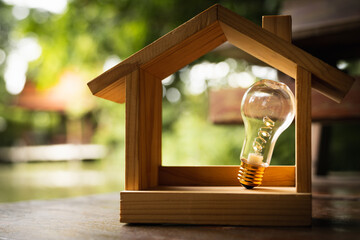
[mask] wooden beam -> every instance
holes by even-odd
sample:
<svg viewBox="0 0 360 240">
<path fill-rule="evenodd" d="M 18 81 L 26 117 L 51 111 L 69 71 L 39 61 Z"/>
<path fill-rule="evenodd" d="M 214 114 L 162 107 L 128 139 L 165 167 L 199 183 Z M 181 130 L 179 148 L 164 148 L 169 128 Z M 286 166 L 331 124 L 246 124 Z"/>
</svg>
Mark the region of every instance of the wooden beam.
<svg viewBox="0 0 360 240">
<path fill-rule="evenodd" d="M 140 77 L 139 70 L 134 71 L 126 77 L 126 127 L 125 131 L 126 135 L 125 154 L 125 190 L 140 190 L 140 172 L 139 149 L 139 138 L 138 134 L 139 124 L 137 120 L 139 113 L 139 85 Z"/>
<path fill-rule="evenodd" d="M 302 226 L 311 224 L 311 194 L 299 194 L 295 192 L 295 188 L 262 188 L 260 187 L 250 191 L 242 187 L 159 187 L 151 190 L 139 191 L 125 191 L 120 193 L 121 202 L 120 211 L 120 222 L 129 223 L 167 223 L 190 224 L 209 224 L 232 225 L 245 225 L 288 226 Z"/>
<path fill-rule="evenodd" d="M 175 46 L 169 49 L 152 60 L 142 65 L 140 67 L 160 79 L 162 79 L 168 76 L 194 61 L 209 52 L 223 43 L 226 42 L 226 38 L 223 33 L 218 21 L 217 21 L 194 34 L 189 37 L 182 42 Z"/>
<path fill-rule="evenodd" d="M 296 189 L 298 193 L 311 193 L 311 125 L 311 73 L 299 66 L 297 69 L 297 75 L 295 81 L 295 96 L 296 112 L 295 119 L 296 131 L 295 129 L 296 139 L 295 149 L 296 155 Z"/>
<path fill-rule="evenodd" d="M 277 36 L 269 31 L 265 31 L 260 27 L 248 20 L 223 7 L 218 6 L 218 16 L 221 26 L 228 41 L 239 48 L 279 70 L 293 78 L 296 78 L 297 70 L 298 65 L 315 75 L 312 86 L 323 94 L 336 101 L 340 102 L 353 84 L 354 80 L 353 78 L 325 63 Z"/>
<path fill-rule="evenodd" d="M 174 167 L 166 166 L 168 167 L 161 166 L 159 169 L 159 185 L 174 186 L 239 186 L 239 182 L 237 179 L 237 175 L 239 170 L 239 166 L 178 166 Z M 284 186 L 288 187 L 295 186 L 295 166 L 269 166 L 265 171 L 262 186 Z"/>
<path fill-rule="evenodd" d="M 128 75 L 126 85 L 126 148 L 125 190 L 139 190 L 153 187 L 158 185 L 158 169 L 161 164 L 161 139 L 162 117 L 162 88 L 161 81 L 155 77 L 142 70 L 137 70 Z"/>
<path fill-rule="evenodd" d="M 127 75 L 122 74 L 125 72 L 131 73 L 132 72 L 138 70 L 138 66 L 135 62 L 130 64 L 123 64 L 115 69 L 115 67 L 105 72 L 88 83 L 88 87 L 89 87 L 91 91 L 95 96 L 110 100 L 119 103 L 125 103 L 125 94 L 126 90 L 125 85 Z"/>
</svg>

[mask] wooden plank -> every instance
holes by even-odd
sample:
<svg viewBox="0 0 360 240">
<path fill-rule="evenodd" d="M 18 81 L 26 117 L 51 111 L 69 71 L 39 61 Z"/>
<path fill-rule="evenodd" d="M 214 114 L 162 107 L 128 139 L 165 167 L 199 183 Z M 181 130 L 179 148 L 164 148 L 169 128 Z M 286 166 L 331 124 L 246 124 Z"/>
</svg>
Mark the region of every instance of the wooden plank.
<svg viewBox="0 0 360 240">
<path fill-rule="evenodd" d="M 262 28 L 267 30 L 288 42 L 292 42 L 292 20 L 290 15 L 276 15 L 274 16 L 263 16 L 262 19 Z"/>
<path fill-rule="evenodd" d="M 88 87 L 89 87 L 91 91 L 95 96 L 110 100 L 119 103 L 124 103 L 125 98 L 126 87 L 125 89 L 126 76 L 122 73 L 126 72 L 130 73 L 138 69 L 138 63 L 125 63 L 115 69 L 109 70 L 105 72 L 93 80 L 88 83 Z"/>
<path fill-rule="evenodd" d="M 216 21 L 207 27 L 194 34 L 175 46 L 166 51 L 147 63 L 146 63 L 140 67 L 149 72 L 160 79 L 162 79 L 170 75 L 209 52 L 223 43 L 227 41 L 218 22 Z"/>
<path fill-rule="evenodd" d="M 311 193 L 311 77 L 311 73 L 299 66 L 297 70 L 297 76 L 295 80 L 295 102 L 296 106 L 295 125 L 296 145 L 295 143 L 296 173 L 296 188 L 298 193 Z"/>
<path fill-rule="evenodd" d="M 118 88 L 114 85 L 117 81 L 124 82 L 125 80 L 125 76 L 129 74 L 139 66 L 148 62 L 170 49 L 179 44 L 189 37 L 217 21 L 217 5 L 214 5 L 165 35 L 142 49 L 107 71 L 98 76 L 88 83 L 89 88 L 94 95 L 114 101 L 119 101 L 117 95 L 124 95 L 125 92 L 123 88 Z M 108 87 L 118 89 L 113 92 L 115 95 L 103 95 L 101 90 Z M 120 83 L 119 86 L 123 86 Z"/>
<path fill-rule="evenodd" d="M 139 122 L 139 133 L 140 137 L 139 142 L 139 155 L 143 164 L 141 167 L 142 178 L 141 179 L 141 189 L 144 189 L 158 185 L 158 169 L 161 164 L 161 151 L 162 129 L 162 85 L 160 80 L 147 72 L 143 70 L 140 70 L 140 99 L 141 103 L 139 109 L 139 116 L 137 120 Z"/>
<path fill-rule="evenodd" d="M 113 101 L 117 103 L 123 103 L 125 102 L 126 94 L 121 94 L 125 92 L 126 92 L 126 85 L 125 81 L 119 80 L 113 83 L 102 89 L 94 95 L 105 99 L 111 99 L 111 101 Z"/>
<path fill-rule="evenodd" d="M 128 223 L 169 223 L 194 224 L 246 225 L 253 226 L 259 225 L 276 226 L 293 226 L 310 225 L 311 221 L 311 194 L 299 194 L 295 193 L 295 188 L 259 188 L 255 191 L 251 190 L 247 190 L 241 187 L 224 187 L 218 188 L 202 187 L 207 190 L 199 190 L 199 188 L 184 187 L 180 190 L 176 187 L 168 187 L 164 190 L 132 191 L 127 191 L 121 192 L 120 221 Z"/>
<path fill-rule="evenodd" d="M 239 170 L 239 166 L 187 166 L 167 167 L 161 166 L 159 169 L 159 185 L 176 186 L 240 186 L 237 176 Z M 295 166 L 269 166 L 265 171 L 262 186 L 295 186 Z"/>
<path fill-rule="evenodd" d="M 269 195 L 267 194 L 274 195 L 274 194 L 289 195 L 298 194 L 295 187 L 268 187 L 260 186 L 251 190 L 246 189 L 243 187 L 238 185 L 236 186 L 158 186 L 141 191 L 145 191 L 149 193 L 153 193 L 152 197 L 156 198 L 158 192 L 164 193 L 165 192 L 170 194 L 169 197 L 170 200 L 173 192 L 190 192 L 195 194 L 200 193 L 205 193 L 214 194 L 217 196 L 214 200 L 227 200 L 231 199 L 234 194 L 238 194 L 257 195 Z M 192 195 L 186 195 L 181 198 L 177 198 L 178 201 L 189 200 L 188 196 Z M 227 197 L 218 193 L 227 193 L 228 195 Z M 131 200 L 136 201 L 136 198 Z M 307 195 L 305 193 L 301 195 Z M 202 198 L 206 200 L 206 197 Z M 133 192 L 131 191 L 125 191 L 128 192 Z"/>
<path fill-rule="evenodd" d="M 125 189 L 130 190 L 137 190 L 144 189 L 158 185 L 158 168 L 161 164 L 161 139 L 162 117 L 162 86 L 160 80 L 142 70 L 131 73 L 127 79 L 126 87 L 127 91 L 126 118 L 126 160 L 125 183 Z"/>
<path fill-rule="evenodd" d="M 294 78 L 296 77 L 297 69 L 298 65 L 302 67 L 315 75 L 312 86 L 323 94 L 336 101 L 340 102 L 350 88 L 354 80 L 349 76 L 307 53 L 288 42 L 267 31 L 263 31 L 263 29 L 250 21 L 245 19 L 223 7 L 218 6 L 218 16 L 221 26 L 228 41 L 234 45 L 277 69 Z"/>
<path fill-rule="evenodd" d="M 139 150 L 139 135 L 137 134 L 139 129 L 139 123 L 137 119 L 139 112 L 139 84 L 140 76 L 139 71 L 134 71 L 126 77 L 126 116 L 125 131 L 126 135 L 125 154 L 125 190 L 136 190 L 140 189 L 140 173 Z"/>
</svg>

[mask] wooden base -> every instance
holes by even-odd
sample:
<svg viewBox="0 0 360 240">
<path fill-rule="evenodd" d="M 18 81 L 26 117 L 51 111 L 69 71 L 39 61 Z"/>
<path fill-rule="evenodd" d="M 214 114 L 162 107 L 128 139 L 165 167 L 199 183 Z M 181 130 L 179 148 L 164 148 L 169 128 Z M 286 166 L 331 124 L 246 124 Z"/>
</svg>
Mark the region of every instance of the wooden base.
<svg viewBox="0 0 360 240">
<path fill-rule="evenodd" d="M 295 187 L 259 187 L 252 190 L 247 190 L 242 187 L 188 187 L 160 186 L 154 189 L 138 191 L 124 191 L 120 193 L 120 222 L 127 223 L 163 223 L 186 224 L 207 224 L 230 225 L 267 226 L 307 226 L 311 224 L 311 193 L 296 193 Z"/>
</svg>

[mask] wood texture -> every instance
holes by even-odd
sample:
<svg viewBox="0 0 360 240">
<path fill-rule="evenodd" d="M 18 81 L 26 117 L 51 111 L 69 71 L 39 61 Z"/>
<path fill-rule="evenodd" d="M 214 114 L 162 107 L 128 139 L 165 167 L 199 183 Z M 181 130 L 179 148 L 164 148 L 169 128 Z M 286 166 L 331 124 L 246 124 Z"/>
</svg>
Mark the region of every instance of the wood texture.
<svg viewBox="0 0 360 240">
<path fill-rule="evenodd" d="M 351 87 L 353 79 L 340 71 L 332 67 L 272 33 L 264 30 L 260 27 L 229 10 L 219 5 L 215 5 L 208 9 L 125 60 L 88 83 L 90 89 L 94 95 L 118 102 L 123 102 L 125 76 L 139 68 L 146 68 L 149 73 L 160 78 L 160 79 L 187 64 L 219 45 L 226 40 L 264 62 L 278 69 L 288 75 L 294 78 L 296 77 L 296 69 L 298 65 L 314 74 L 312 86 L 323 94 L 339 102 Z M 192 53 L 192 49 L 196 48 L 196 46 L 200 46 L 198 50 Z M 168 62 L 170 70 L 163 69 Z M 218 20 L 223 34 L 219 30 L 217 23 Z M 203 47 L 200 45 L 204 36 L 205 38 Z M 196 33 L 203 31 L 200 35 Z M 184 46 L 188 43 L 189 46 Z"/>
<path fill-rule="evenodd" d="M 122 74 L 125 72 L 131 73 L 138 70 L 138 66 L 136 63 L 132 63 L 128 64 L 125 63 L 115 69 L 111 69 L 105 72 L 90 82 L 89 81 L 88 86 L 91 91 L 95 96 L 110 100 L 119 103 L 124 103 L 126 98 L 126 79 L 128 76 Z"/>
<path fill-rule="evenodd" d="M 278 15 L 274 16 L 263 16 L 262 19 L 262 28 L 267 30 L 288 42 L 292 42 L 292 21 L 291 16 L 287 15 Z"/>
<path fill-rule="evenodd" d="M 126 155 L 125 190 L 137 190 L 144 189 L 158 185 L 158 169 L 161 164 L 161 139 L 162 117 L 162 86 L 160 80 L 142 70 L 132 72 L 128 78 L 126 86 L 127 92 L 126 117 Z"/>
<path fill-rule="evenodd" d="M 172 186 L 239 186 L 239 182 L 237 179 L 237 175 L 239 170 L 239 166 L 192 166 L 170 167 L 161 166 L 159 169 L 159 185 Z M 265 171 L 262 186 L 276 186 L 291 187 L 295 186 L 295 166 L 270 166 Z"/>
<path fill-rule="evenodd" d="M 164 78 L 179 70 L 197 59 L 209 52 L 223 43 L 226 42 L 226 38 L 223 33 L 218 22 L 216 21 L 207 27 L 199 31 L 186 39 L 182 42 L 171 48 L 166 51 L 148 62 L 142 65 L 141 68 L 149 72 L 160 79 Z"/>
<path fill-rule="evenodd" d="M 125 190 L 136 190 L 140 189 L 140 173 L 139 150 L 139 137 L 138 133 L 139 127 L 139 123 L 137 118 L 139 113 L 139 87 L 140 75 L 138 70 L 134 71 L 126 77 L 126 128 L 125 135 L 126 133 L 125 152 Z"/>
<path fill-rule="evenodd" d="M 288 42 L 280 38 L 268 31 L 265 31 L 260 27 L 248 20 L 243 18 L 227 9 L 220 6 L 218 8 L 218 17 L 221 26 L 228 41 L 239 48 L 279 70 L 295 79 L 298 65 L 302 67 L 315 75 L 313 87 L 325 95 L 334 100 L 340 102 L 350 88 L 354 80 L 349 76 L 307 53 Z"/>
<path fill-rule="evenodd" d="M 247 225 L 282 226 L 302 226 L 311 224 L 311 199 L 310 194 L 297 194 L 294 188 L 258 188 L 255 190 L 247 190 L 241 187 L 219 187 L 215 188 L 209 187 L 164 187 L 159 190 L 137 191 L 125 191 L 121 193 L 120 221 L 127 223 L 169 223 L 194 224 Z"/>
<path fill-rule="evenodd" d="M 296 189 L 298 193 L 311 193 L 311 77 L 311 73 L 299 66 L 297 70 L 297 75 L 295 81 L 295 102 L 296 106 L 295 127 L 296 142 L 295 146 L 296 170 Z"/>
</svg>

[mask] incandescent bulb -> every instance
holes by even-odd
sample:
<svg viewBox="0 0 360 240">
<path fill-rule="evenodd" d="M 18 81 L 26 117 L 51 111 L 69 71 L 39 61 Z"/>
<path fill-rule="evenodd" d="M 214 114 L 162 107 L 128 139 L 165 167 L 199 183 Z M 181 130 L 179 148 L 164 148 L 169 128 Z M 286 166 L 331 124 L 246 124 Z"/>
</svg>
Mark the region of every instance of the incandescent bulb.
<svg viewBox="0 0 360 240">
<path fill-rule="evenodd" d="M 279 82 L 264 79 L 252 85 L 246 92 L 243 97 L 241 105 L 241 113 L 245 127 L 245 138 L 242 150 L 240 156 L 240 167 L 238 179 L 243 186 L 248 189 L 261 185 L 265 169 L 270 165 L 271 158 L 274 146 L 279 136 L 292 122 L 294 118 L 294 96 L 288 86 Z"/>
</svg>

